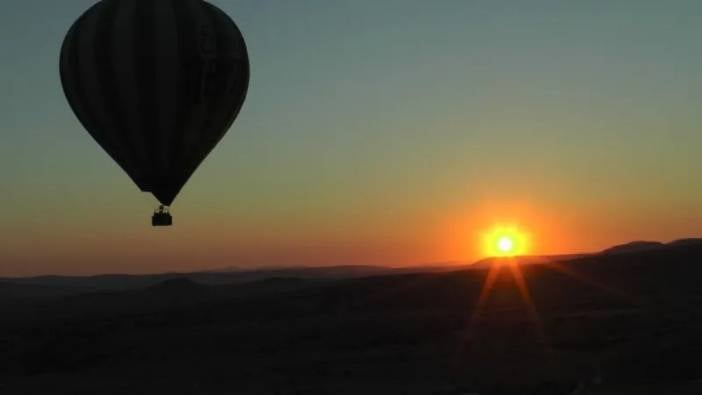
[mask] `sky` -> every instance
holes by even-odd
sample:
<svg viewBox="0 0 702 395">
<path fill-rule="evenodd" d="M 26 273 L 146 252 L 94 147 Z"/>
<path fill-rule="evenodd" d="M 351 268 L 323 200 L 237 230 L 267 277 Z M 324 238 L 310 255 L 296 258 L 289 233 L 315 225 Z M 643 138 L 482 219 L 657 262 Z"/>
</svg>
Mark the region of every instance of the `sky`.
<svg viewBox="0 0 702 395">
<path fill-rule="evenodd" d="M 58 57 L 63 37 L 72 23 L 94 0 L 5 0 L 0 23 L 0 277 L 51 274 L 144 273 L 240 267 L 358 264 L 409 265 L 433 262 L 468 262 L 483 257 L 479 234 L 499 224 L 512 224 L 530 234 L 532 254 L 594 251 L 632 240 L 668 240 L 702 235 L 702 132 L 702 2 L 678 0 L 545 1 L 541 0 L 212 0 L 236 21 L 248 44 L 252 74 L 248 97 L 237 122 L 180 193 L 173 207 L 175 227 L 155 230 L 149 222 L 157 200 L 141 192 L 81 127 L 65 100 L 58 75 Z"/>
</svg>

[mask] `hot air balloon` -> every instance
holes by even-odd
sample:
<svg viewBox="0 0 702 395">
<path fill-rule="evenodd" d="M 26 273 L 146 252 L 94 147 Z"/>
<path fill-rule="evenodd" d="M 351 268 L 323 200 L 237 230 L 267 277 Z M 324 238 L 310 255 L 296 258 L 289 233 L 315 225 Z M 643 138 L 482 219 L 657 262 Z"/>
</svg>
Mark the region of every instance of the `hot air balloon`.
<svg viewBox="0 0 702 395">
<path fill-rule="evenodd" d="M 152 218 L 152 225 L 169 225 L 173 222 L 167 208 L 197 168 L 233 124 L 244 102 L 249 82 L 249 62 L 245 42 L 235 23 L 220 9 L 202 0 L 102 0 L 86 11 L 68 31 L 61 50 L 60 72 L 64 93 L 74 113 L 91 136 L 128 175 L 141 190 L 152 193 L 162 205 Z"/>
</svg>

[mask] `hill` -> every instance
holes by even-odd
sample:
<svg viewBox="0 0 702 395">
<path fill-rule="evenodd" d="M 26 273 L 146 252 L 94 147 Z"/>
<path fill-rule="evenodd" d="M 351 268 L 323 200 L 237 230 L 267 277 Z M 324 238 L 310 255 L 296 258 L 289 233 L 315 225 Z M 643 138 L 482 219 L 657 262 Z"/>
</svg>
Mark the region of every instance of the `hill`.
<svg viewBox="0 0 702 395">
<path fill-rule="evenodd" d="M 635 241 L 620 245 L 619 245 L 606 249 L 601 252 L 603 254 L 616 254 L 637 252 L 648 251 L 657 249 L 661 248 L 665 246 L 665 244 L 660 242 L 646 241 Z"/>
<path fill-rule="evenodd" d="M 0 354 L 0 388 L 6 393 L 152 393 L 193 394 L 197 393 L 338 394 L 572 394 L 700 393 L 702 370 L 697 361 L 702 344 L 702 306 L 698 282 L 702 271 L 702 243 L 686 241 L 651 249 L 571 257 L 518 267 L 522 277 L 515 277 L 507 267 L 500 270 L 487 297 L 478 302 L 491 271 L 488 266 L 449 271 L 399 272 L 341 278 L 315 278 L 275 277 L 243 283 L 201 284 L 188 276 L 165 280 L 144 288 L 59 295 L 21 304 L 0 304 L 0 343 L 6 351 Z M 525 297 L 519 278 L 528 286 L 529 298 Z"/>
<path fill-rule="evenodd" d="M 143 275 L 113 274 L 90 276 L 42 276 L 22 278 L 0 278 L 0 282 L 17 285 L 44 286 L 68 289 L 102 291 L 107 290 L 118 291 L 142 289 L 173 280 L 188 279 L 196 283 L 209 285 L 240 284 L 258 281 L 270 278 L 293 278 L 317 280 L 331 280 L 343 278 L 351 278 L 417 271 L 428 271 L 428 268 L 398 268 L 378 266 L 348 265 L 340 266 L 304 267 L 288 267 L 245 270 L 233 270 L 229 269 L 187 273 L 170 273 Z"/>
</svg>

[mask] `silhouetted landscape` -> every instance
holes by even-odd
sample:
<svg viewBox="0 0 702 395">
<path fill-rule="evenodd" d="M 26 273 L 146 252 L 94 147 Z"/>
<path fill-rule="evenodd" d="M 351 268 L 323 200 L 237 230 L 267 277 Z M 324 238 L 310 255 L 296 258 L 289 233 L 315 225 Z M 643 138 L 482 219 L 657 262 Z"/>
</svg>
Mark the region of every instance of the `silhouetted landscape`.
<svg viewBox="0 0 702 395">
<path fill-rule="evenodd" d="M 285 0 L 251 1 L 217 0 L 7 0 L 0 19 L 0 395 L 565 395 L 702 394 L 702 237 L 702 199 L 700 146 L 702 0 L 557 1 Z"/>
<path fill-rule="evenodd" d="M 52 277 L 5 279 L 0 282 L 0 392 L 7 394 L 45 394 L 61 387 L 61 393 L 84 394 L 221 394 L 664 394 L 698 394 L 702 389 L 702 366 L 697 362 L 702 348 L 702 292 L 699 285 L 702 240 L 690 239 L 667 244 L 636 242 L 593 254 L 556 257 L 519 266 L 536 310 L 530 310 L 506 259 L 472 266 L 391 269 L 367 266 L 208 272 L 143 276 Z M 494 287 L 480 309 L 476 305 L 490 271 L 502 266 Z"/>
</svg>

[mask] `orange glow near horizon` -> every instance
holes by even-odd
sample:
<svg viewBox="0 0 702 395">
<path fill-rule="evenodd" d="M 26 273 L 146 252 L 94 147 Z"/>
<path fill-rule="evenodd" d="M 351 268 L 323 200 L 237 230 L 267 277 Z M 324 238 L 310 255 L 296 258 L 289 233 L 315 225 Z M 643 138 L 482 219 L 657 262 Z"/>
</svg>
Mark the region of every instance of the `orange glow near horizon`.
<svg viewBox="0 0 702 395">
<path fill-rule="evenodd" d="M 571 206 L 547 200 L 537 201 L 526 198 L 510 197 L 501 199 L 486 199 L 480 203 L 468 205 L 457 205 L 446 209 L 446 216 L 438 223 L 436 241 L 437 249 L 435 255 L 442 256 L 440 260 L 470 263 L 486 258 L 526 255 L 547 255 L 597 251 L 607 245 L 613 245 L 617 240 L 612 237 L 610 232 L 596 232 L 602 225 L 595 220 L 596 215 L 588 210 L 577 211 Z M 579 236 L 583 233 L 590 235 L 587 239 Z"/>
</svg>

